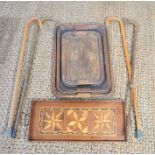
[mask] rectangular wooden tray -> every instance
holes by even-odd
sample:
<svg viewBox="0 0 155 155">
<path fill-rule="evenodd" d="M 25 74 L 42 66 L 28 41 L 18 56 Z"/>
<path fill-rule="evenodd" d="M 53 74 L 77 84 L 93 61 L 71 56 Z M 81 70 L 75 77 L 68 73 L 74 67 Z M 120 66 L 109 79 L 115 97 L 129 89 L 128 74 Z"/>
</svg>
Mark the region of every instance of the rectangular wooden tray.
<svg viewBox="0 0 155 155">
<path fill-rule="evenodd" d="M 32 104 L 32 108 L 31 113 L 29 131 L 29 140 L 45 141 L 58 140 L 126 140 L 125 131 L 125 122 L 124 109 L 124 105 L 123 101 L 34 101 Z"/>
<path fill-rule="evenodd" d="M 54 91 L 57 97 L 78 97 L 83 96 L 87 97 L 88 96 L 93 97 L 109 93 L 111 90 L 111 79 L 110 60 L 108 43 L 106 27 L 105 25 L 61 25 L 57 27 L 56 36 L 56 59 Z"/>
</svg>

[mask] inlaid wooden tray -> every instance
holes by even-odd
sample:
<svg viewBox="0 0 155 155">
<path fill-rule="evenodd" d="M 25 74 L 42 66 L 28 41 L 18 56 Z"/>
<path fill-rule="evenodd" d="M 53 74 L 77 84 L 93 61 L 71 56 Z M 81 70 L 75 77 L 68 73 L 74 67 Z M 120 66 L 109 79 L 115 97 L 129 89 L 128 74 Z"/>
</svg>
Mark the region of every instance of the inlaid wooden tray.
<svg viewBox="0 0 155 155">
<path fill-rule="evenodd" d="M 58 26 L 56 34 L 56 61 L 55 76 L 54 91 L 57 97 L 78 97 L 83 96 L 87 97 L 88 96 L 93 97 L 109 93 L 111 90 L 110 62 L 107 36 L 106 27 L 103 25 L 62 25 Z"/>
<path fill-rule="evenodd" d="M 29 140 L 43 140 L 41 141 L 49 140 L 47 141 L 54 140 L 126 140 L 125 131 L 124 106 L 123 101 L 34 101 L 32 104 L 32 108 L 30 120 L 29 133 Z"/>
</svg>

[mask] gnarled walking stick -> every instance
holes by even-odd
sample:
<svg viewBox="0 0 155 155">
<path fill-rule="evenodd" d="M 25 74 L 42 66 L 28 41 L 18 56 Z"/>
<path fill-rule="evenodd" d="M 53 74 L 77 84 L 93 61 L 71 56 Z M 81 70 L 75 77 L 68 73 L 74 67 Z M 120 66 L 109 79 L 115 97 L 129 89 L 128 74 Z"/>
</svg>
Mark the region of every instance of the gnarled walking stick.
<svg viewBox="0 0 155 155">
<path fill-rule="evenodd" d="M 106 19 L 106 25 L 111 24 L 113 20 L 114 21 L 118 22 L 120 29 L 122 37 L 122 42 L 125 54 L 125 59 L 128 75 L 128 81 L 130 88 L 130 92 L 131 102 L 133 103 L 135 115 L 135 120 L 136 130 L 135 137 L 139 138 L 143 136 L 143 131 L 141 121 L 141 116 L 138 104 L 136 93 L 136 91 L 133 85 L 133 72 L 134 72 L 132 67 L 131 64 L 131 60 L 130 55 L 128 49 L 126 38 L 126 36 L 125 27 L 123 22 L 120 18 L 116 17 L 110 17 Z"/>
<path fill-rule="evenodd" d="M 37 23 L 39 26 L 40 29 L 42 26 L 42 22 L 39 18 L 35 17 L 31 17 L 26 23 L 25 27 L 24 28 L 23 35 L 22 39 L 20 52 L 19 59 L 18 63 L 16 76 L 15 85 L 12 98 L 10 114 L 9 115 L 9 119 L 7 128 L 6 133 L 8 136 L 15 137 L 12 135 L 15 135 L 14 130 L 14 124 L 16 112 L 18 100 L 19 99 L 20 83 L 23 71 L 24 65 L 24 61 L 25 51 L 28 35 L 29 30 L 31 26 L 33 23 Z"/>
</svg>

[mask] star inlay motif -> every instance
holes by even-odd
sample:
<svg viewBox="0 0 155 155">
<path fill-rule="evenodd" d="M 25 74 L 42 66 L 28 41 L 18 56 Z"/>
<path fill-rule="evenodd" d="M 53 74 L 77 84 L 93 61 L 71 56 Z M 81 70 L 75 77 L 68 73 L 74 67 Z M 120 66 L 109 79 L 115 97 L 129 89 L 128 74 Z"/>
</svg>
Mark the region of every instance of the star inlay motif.
<svg viewBox="0 0 155 155">
<path fill-rule="evenodd" d="M 45 131 L 54 131 L 55 129 L 59 130 L 63 130 L 62 127 L 62 121 L 63 121 L 61 117 L 62 117 L 63 112 L 62 111 L 56 112 L 58 111 L 44 111 L 43 121 L 42 121 L 44 125 L 43 126 L 42 130 Z"/>
<path fill-rule="evenodd" d="M 93 112 L 94 117 L 95 115 L 95 120 L 93 122 L 93 126 L 94 126 L 92 130 L 93 130 L 93 131 L 97 129 L 104 130 L 113 130 L 112 121 L 113 123 L 113 113 L 114 112 L 110 111 L 105 113 L 103 112 L 97 112 L 99 113 Z"/>
<path fill-rule="evenodd" d="M 69 111 L 68 111 L 67 115 L 71 117 L 72 117 L 72 119 L 68 124 L 67 128 L 67 132 L 71 132 L 79 130 L 79 131 L 83 133 L 87 133 L 88 131 L 88 126 L 84 125 L 85 121 L 86 121 L 88 116 L 88 112 L 86 111 L 81 111 L 80 114 L 81 112 L 80 116 L 78 111 L 78 113 L 75 111 L 71 110 Z"/>
</svg>

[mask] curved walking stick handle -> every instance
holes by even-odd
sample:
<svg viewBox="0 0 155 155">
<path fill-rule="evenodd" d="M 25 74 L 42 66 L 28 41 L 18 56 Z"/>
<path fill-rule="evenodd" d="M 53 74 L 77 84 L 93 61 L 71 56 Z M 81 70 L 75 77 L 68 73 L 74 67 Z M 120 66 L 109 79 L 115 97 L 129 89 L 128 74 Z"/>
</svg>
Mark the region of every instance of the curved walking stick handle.
<svg viewBox="0 0 155 155">
<path fill-rule="evenodd" d="M 126 65 L 128 74 L 128 81 L 130 85 L 131 83 L 130 88 L 130 92 L 131 98 L 134 108 L 135 115 L 136 131 L 136 135 L 134 135 L 138 138 L 142 137 L 143 136 L 143 132 L 141 124 L 141 117 L 140 113 L 137 99 L 136 92 L 135 88 L 132 85 L 132 78 L 133 70 L 132 70 L 130 57 L 127 43 L 126 39 L 126 35 L 125 28 L 123 21 L 120 18 L 113 16 L 106 19 L 106 25 L 110 24 L 114 21 L 118 22 L 120 29 L 122 37 L 122 42 L 124 50 L 125 58 Z"/>
<path fill-rule="evenodd" d="M 15 83 L 15 87 L 14 87 L 12 99 L 11 104 L 11 109 L 10 111 L 8 124 L 6 133 L 8 136 L 12 136 L 13 126 L 14 126 L 14 122 L 17 106 L 18 99 L 19 95 L 20 86 L 20 82 L 23 70 L 24 65 L 24 61 L 25 51 L 28 35 L 29 30 L 33 23 L 37 23 L 40 29 L 42 26 L 42 21 L 38 18 L 34 16 L 27 20 L 27 21 L 24 27 L 22 40 L 21 45 L 20 51 L 18 64 L 17 69 Z"/>
<path fill-rule="evenodd" d="M 125 31 L 124 24 L 120 18 L 116 17 L 110 17 L 106 19 L 106 25 L 113 23 L 111 22 L 114 21 L 118 22 L 122 36 L 123 46 L 125 53 L 125 58 L 127 59 L 125 59 L 128 71 L 128 79 L 131 80 L 131 70 L 130 61 L 130 57 L 128 48 L 126 39 L 126 35 Z"/>
</svg>

